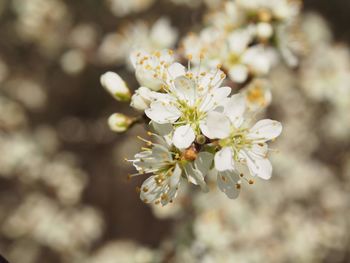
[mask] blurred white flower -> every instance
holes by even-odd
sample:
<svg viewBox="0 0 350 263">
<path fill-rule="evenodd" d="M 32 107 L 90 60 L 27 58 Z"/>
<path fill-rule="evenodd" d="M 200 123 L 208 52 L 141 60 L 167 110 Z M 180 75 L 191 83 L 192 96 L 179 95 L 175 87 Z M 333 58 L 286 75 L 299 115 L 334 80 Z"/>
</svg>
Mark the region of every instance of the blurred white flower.
<svg viewBox="0 0 350 263">
<path fill-rule="evenodd" d="M 130 0 L 126 1 L 122 0 L 105 0 L 106 3 L 109 7 L 114 15 L 118 17 L 122 17 L 132 13 L 136 13 L 145 10 L 153 4 L 154 0 Z"/>
<path fill-rule="evenodd" d="M 100 61 L 105 64 L 126 63 L 130 69 L 133 62 L 129 60 L 129 55 L 135 51 L 141 49 L 150 52 L 174 47 L 177 40 L 178 33 L 176 29 L 171 26 L 169 18 L 161 17 L 150 26 L 145 21 L 139 20 L 133 23 L 128 24 L 119 29 L 118 32 L 115 32 L 107 34 L 102 41 L 97 54 Z"/>
<path fill-rule="evenodd" d="M 245 96 L 248 108 L 252 111 L 257 111 L 265 108 L 270 105 L 271 101 L 272 101 L 271 86 L 272 86 L 270 82 L 266 79 L 256 78 L 240 92 Z"/>
</svg>

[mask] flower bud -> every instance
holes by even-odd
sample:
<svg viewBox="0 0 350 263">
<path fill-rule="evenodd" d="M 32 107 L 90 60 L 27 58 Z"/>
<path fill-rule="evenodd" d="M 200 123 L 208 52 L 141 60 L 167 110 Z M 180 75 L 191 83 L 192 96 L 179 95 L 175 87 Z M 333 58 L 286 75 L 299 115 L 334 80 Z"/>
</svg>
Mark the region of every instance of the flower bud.
<svg viewBox="0 0 350 263">
<path fill-rule="evenodd" d="M 101 76 L 100 81 L 102 85 L 116 100 L 121 101 L 129 101 L 131 96 L 130 91 L 126 84 L 123 80 L 117 73 L 111 72 L 107 72 Z"/>
<path fill-rule="evenodd" d="M 145 87 L 141 87 L 135 91 L 135 94 L 131 97 L 131 101 L 130 105 L 137 110 L 143 111 L 149 108 L 150 102 L 151 104 L 153 94 L 151 90 Z"/>
<path fill-rule="evenodd" d="M 201 145 L 205 144 L 206 140 L 206 137 L 205 136 L 200 134 L 201 135 L 197 135 L 196 138 L 196 142 Z"/>
<path fill-rule="evenodd" d="M 239 83 L 243 83 L 247 80 L 249 75 L 249 71 L 247 67 L 245 65 L 241 65 L 239 64 L 230 69 L 229 74 L 230 78 L 235 82 Z"/>
<path fill-rule="evenodd" d="M 113 113 L 108 119 L 108 124 L 111 130 L 118 133 L 125 132 L 130 126 L 133 122 L 133 120 L 129 117 L 123 114 L 119 113 Z"/>
<path fill-rule="evenodd" d="M 273 29 L 271 23 L 261 22 L 257 24 L 256 32 L 258 37 L 261 39 L 266 40 L 272 37 L 273 33 Z"/>
</svg>

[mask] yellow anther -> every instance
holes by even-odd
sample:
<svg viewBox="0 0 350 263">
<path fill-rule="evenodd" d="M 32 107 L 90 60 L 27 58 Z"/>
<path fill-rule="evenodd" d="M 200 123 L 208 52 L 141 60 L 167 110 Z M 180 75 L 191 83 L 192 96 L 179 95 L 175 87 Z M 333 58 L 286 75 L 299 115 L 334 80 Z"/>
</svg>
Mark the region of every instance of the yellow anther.
<svg viewBox="0 0 350 263">
<path fill-rule="evenodd" d="M 161 195 L 161 200 L 165 200 L 164 201 L 168 199 L 168 195 L 169 194 L 165 193 Z"/>
<path fill-rule="evenodd" d="M 153 53 L 155 54 L 154 55 L 159 58 L 161 55 L 162 54 L 158 51 L 157 51 Z"/>
</svg>

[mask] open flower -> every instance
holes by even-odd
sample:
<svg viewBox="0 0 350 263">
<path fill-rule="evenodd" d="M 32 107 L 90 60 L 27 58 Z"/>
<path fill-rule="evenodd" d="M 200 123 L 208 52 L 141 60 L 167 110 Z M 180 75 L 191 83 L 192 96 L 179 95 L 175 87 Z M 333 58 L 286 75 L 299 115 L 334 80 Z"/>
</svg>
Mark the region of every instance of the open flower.
<svg viewBox="0 0 350 263">
<path fill-rule="evenodd" d="M 258 121 L 253 127 L 249 128 L 244 116 L 246 105 L 245 99 L 243 95 L 233 95 L 225 106 L 223 112 L 213 112 L 208 115 L 202 129 L 207 137 L 211 139 L 217 139 L 216 143 L 219 150 L 216 152 L 214 160 L 216 169 L 218 172 L 218 182 L 219 188 L 225 192 L 229 197 L 236 196 L 235 190 L 240 189 L 240 182 L 239 177 L 243 177 L 249 175 L 253 177 L 257 176 L 263 179 L 270 179 L 272 172 L 272 167 L 270 162 L 267 157 L 269 148 L 267 142 L 274 139 L 279 136 L 282 130 L 282 126 L 279 122 L 267 119 Z M 232 181 L 236 182 L 236 187 L 225 188 L 223 183 L 233 182 Z"/>
<path fill-rule="evenodd" d="M 266 79 L 256 78 L 246 87 L 240 92 L 245 96 L 247 105 L 249 110 L 252 111 L 257 111 L 266 108 L 270 104 L 272 99 L 271 88 L 272 84 Z"/>
<path fill-rule="evenodd" d="M 182 178 L 187 178 L 188 181 L 196 185 L 199 185 L 203 191 L 207 191 L 207 187 L 204 179 L 210 168 L 213 160 L 213 154 L 206 152 L 197 153 L 195 149 L 191 149 L 184 151 L 180 151 L 171 145 L 165 142 L 162 138 L 157 136 L 161 141 L 162 144 L 158 144 L 145 140 L 147 144 L 153 146 L 150 148 L 142 148 L 145 150 L 135 155 L 135 160 L 130 160 L 138 172 L 129 176 L 134 176 L 151 173 L 152 175 L 144 181 L 140 189 L 140 198 L 146 203 L 156 202 L 165 205 L 172 201 L 176 196 Z"/>
<path fill-rule="evenodd" d="M 184 149 L 190 146 L 197 136 L 201 134 L 201 124 L 209 112 L 215 109 L 228 97 L 231 92 L 231 88 L 227 87 L 220 87 L 225 75 L 218 69 L 209 72 L 197 70 L 197 72 L 188 70 L 182 65 L 178 63 L 174 63 L 167 68 L 168 75 L 168 79 L 163 80 L 163 88 L 167 93 L 157 95 L 157 99 L 150 104 L 150 108 L 145 110 L 146 115 L 153 121 L 159 124 L 164 124 L 169 123 L 173 124 L 174 128 L 172 139 L 173 143 L 177 148 Z"/>
<path fill-rule="evenodd" d="M 150 53 L 143 51 L 134 51 L 131 55 L 130 59 L 135 69 L 135 74 L 137 79 L 141 86 L 143 86 L 155 91 L 157 91 L 161 89 L 168 77 L 168 73 L 167 69 L 174 60 L 173 53 L 171 50 L 164 50 Z"/>
</svg>

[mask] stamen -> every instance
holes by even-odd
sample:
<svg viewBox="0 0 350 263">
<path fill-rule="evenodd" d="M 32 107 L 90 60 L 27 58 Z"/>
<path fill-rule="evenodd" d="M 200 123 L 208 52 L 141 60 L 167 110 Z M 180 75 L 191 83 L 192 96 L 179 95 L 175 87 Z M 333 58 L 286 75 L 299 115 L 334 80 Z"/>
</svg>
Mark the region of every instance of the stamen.
<svg viewBox="0 0 350 263">
<path fill-rule="evenodd" d="M 152 146 L 154 144 L 150 141 L 145 139 L 140 136 L 137 136 L 138 139 L 144 142 L 149 146 Z"/>
</svg>

